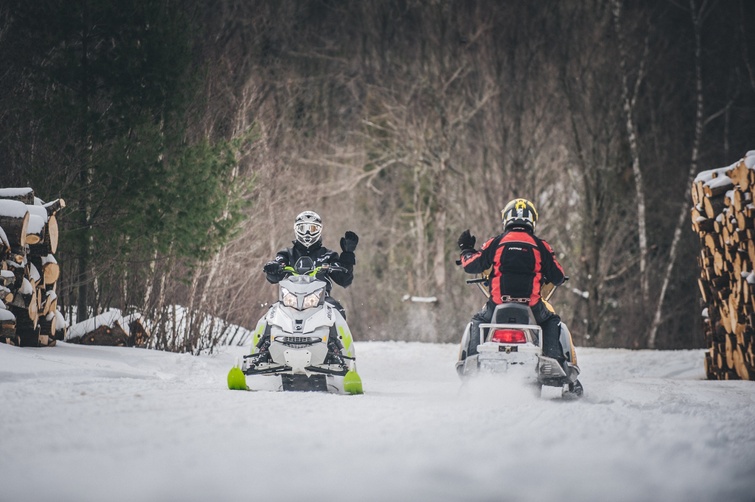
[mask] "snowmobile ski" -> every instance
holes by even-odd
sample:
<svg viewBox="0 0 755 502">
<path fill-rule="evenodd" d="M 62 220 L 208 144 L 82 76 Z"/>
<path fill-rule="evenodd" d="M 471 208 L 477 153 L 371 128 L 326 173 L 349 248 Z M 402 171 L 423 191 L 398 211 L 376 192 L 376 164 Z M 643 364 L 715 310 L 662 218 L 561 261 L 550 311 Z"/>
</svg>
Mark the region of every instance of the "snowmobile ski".
<svg viewBox="0 0 755 502">
<path fill-rule="evenodd" d="M 242 371 L 238 366 L 234 366 L 229 372 L 227 378 L 227 382 L 229 390 L 248 390 L 246 383 L 246 379 L 245 375 Z"/>
<path fill-rule="evenodd" d="M 361 378 L 356 371 L 352 369 L 348 371 L 344 377 L 343 383 L 344 391 L 349 394 L 354 395 L 359 394 L 363 394 L 363 388 Z"/>
</svg>

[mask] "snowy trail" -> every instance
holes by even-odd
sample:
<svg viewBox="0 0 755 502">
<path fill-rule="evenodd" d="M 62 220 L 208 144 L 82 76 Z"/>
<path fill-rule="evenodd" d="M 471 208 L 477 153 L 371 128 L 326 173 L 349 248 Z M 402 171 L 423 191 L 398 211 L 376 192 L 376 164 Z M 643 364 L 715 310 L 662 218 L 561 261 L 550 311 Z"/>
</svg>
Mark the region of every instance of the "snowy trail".
<svg viewBox="0 0 755 502">
<path fill-rule="evenodd" d="M 564 500 L 585 501 L 753 501 L 755 496 L 755 382 L 705 382 L 700 351 L 642 351 L 579 349 L 586 397 L 576 403 L 542 399 L 513 379 L 506 385 L 484 378 L 462 388 L 453 368 L 457 346 L 398 342 L 361 342 L 356 345 L 366 395 L 344 396 L 308 393 L 232 392 L 225 389 L 225 376 L 236 357 L 248 349 L 233 347 L 214 357 L 198 357 L 134 349 L 59 344 L 55 348 L 31 349 L 0 345 L 0 501 L 158 501 L 243 500 L 422 501 Z"/>
</svg>

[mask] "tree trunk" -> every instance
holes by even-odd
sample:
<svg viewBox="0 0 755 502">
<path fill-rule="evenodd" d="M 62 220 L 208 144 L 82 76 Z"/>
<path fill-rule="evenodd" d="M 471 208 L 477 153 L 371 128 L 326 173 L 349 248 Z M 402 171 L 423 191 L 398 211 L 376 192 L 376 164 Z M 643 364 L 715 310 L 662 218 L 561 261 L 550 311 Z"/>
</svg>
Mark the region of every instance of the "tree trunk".
<svg viewBox="0 0 755 502">
<path fill-rule="evenodd" d="M 630 92 L 628 80 L 627 57 L 621 25 L 621 18 L 622 0 L 614 0 L 613 11 L 616 30 L 619 43 L 623 106 L 625 115 L 626 130 L 632 158 L 632 171 L 634 179 L 637 203 L 637 218 L 640 261 L 640 278 L 643 307 L 647 308 L 650 303 L 649 297 L 648 254 L 646 211 L 645 192 L 642 172 L 640 166 L 638 138 L 634 118 L 635 104 L 639 89 L 644 77 L 644 55 L 636 79 L 633 91 Z"/>
<path fill-rule="evenodd" d="M 688 174 L 685 193 L 691 190 L 694 194 L 698 192 L 692 189 L 695 175 L 698 169 L 699 150 L 703 132 L 703 90 L 701 56 L 701 18 L 696 9 L 695 0 L 690 0 L 690 7 L 695 37 L 695 80 L 696 98 L 695 131 L 690 160 L 690 166 Z M 681 205 L 669 253 L 668 261 L 663 278 L 661 290 L 656 305 L 655 312 L 648 338 L 648 348 L 655 349 L 658 329 L 662 321 L 662 312 L 663 304 L 677 255 L 677 248 L 686 217 L 687 209 L 687 203 Z M 710 218 L 710 222 L 711 226 L 714 219 Z M 693 199 L 701 197 L 693 195 Z M 693 222 L 694 225 L 699 223 Z"/>
</svg>

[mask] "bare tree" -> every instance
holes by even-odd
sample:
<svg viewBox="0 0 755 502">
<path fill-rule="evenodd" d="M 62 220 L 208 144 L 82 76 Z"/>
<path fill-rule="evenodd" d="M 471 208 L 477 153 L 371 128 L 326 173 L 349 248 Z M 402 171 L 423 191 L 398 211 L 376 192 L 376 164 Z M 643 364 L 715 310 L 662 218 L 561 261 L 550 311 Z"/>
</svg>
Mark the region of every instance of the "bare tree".
<svg viewBox="0 0 755 502">
<path fill-rule="evenodd" d="M 639 261 L 641 292 L 644 306 L 649 307 L 650 303 L 648 268 L 648 246 L 646 204 L 646 198 L 641 165 L 639 141 L 635 116 L 638 96 L 645 76 L 645 66 L 649 52 L 649 38 L 645 36 L 644 47 L 634 78 L 634 83 L 630 86 L 629 64 L 625 36 L 622 30 L 622 6 L 623 0 L 612 0 L 612 7 L 614 24 L 618 42 L 619 62 L 621 74 L 621 90 L 627 137 L 631 156 L 636 198 L 639 253 Z"/>
</svg>

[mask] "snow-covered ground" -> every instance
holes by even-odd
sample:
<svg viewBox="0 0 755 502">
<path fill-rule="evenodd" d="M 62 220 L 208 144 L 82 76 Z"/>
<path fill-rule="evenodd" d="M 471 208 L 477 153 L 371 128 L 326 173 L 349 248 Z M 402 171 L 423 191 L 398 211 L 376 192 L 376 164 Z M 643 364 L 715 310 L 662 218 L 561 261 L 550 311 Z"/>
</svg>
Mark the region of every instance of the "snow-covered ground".
<svg viewBox="0 0 755 502">
<path fill-rule="evenodd" d="M 60 343 L 55 348 L 17 348 L 0 344 L 0 501 L 236 501 L 240 500 L 373 501 L 737 501 L 755 501 L 755 382 L 716 382 L 704 380 L 702 351 L 642 351 L 582 349 L 578 352 L 586 395 L 581 401 L 565 402 L 540 398 L 516 381 L 479 380 L 462 388 L 453 369 L 456 346 L 413 343 L 357 342 L 358 363 L 366 393 L 358 397 L 310 393 L 242 392 L 226 390 L 226 373 L 243 348 L 229 348 L 215 357 L 197 357 L 130 348 L 82 346 Z"/>
</svg>

